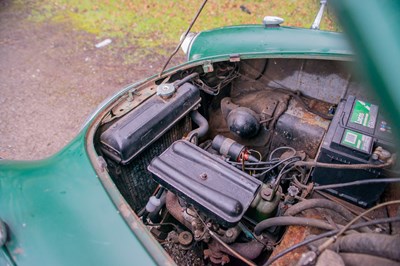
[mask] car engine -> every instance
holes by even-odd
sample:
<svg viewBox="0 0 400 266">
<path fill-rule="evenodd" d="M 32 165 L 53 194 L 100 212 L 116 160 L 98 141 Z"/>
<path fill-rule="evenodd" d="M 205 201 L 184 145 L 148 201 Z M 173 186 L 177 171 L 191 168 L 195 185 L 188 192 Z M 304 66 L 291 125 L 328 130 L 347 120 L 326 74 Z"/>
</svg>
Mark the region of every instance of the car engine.
<svg viewBox="0 0 400 266">
<path fill-rule="evenodd" d="M 364 210 L 396 198 L 397 187 L 389 184 L 396 178 L 396 147 L 390 124 L 364 87 L 350 75 L 342 63 L 332 60 L 302 59 L 256 59 L 237 62 L 222 62 L 187 68 L 123 96 L 104 117 L 96 135 L 98 154 L 105 160 L 109 174 L 126 201 L 156 239 L 178 265 L 238 264 L 269 265 L 276 261 L 283 265 L 352 265 L 365 261 L 386 265 L 400 264 L 400 255 L 397 248 L 400 243 L 398 210 L 387 208 L 368 211 Z M 353 221 L 359 214 L 361 218 Z"/>
</svg>

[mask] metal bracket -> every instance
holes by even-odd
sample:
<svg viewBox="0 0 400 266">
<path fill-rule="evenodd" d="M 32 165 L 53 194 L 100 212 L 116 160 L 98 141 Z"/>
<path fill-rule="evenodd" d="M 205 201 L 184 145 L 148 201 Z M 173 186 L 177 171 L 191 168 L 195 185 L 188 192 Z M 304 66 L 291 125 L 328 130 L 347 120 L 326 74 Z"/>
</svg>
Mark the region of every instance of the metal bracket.
<svg viewBox="0 0 400 266">
<path fill-rule="evenodd" d="M 141 89 L 137 88 L 132 89 L 128 91 L 128 93 L 123 96 L 116 102 L 111 110 L 106 114 L 101 123 L 102 125 L 112 121 L 117 118 L 121 117 L 127 113 L 152 96 L 156 93 L 156 85 L 153 84 Z M 170 77 L 171 76 L 167 76 L 161 83 L 160 85 L 165 84 L 169 81 Z"/>
<path fill-rule="evenodd" d="M 241 60 L 240 55 L 241 54 L 233 54 L 228 57 L 230 58 L 229 61 L 232 62 L 239 62 Z"/>
<path fill-rule="evenodd" d="M 204 73 L 209 73 L 214 71 L 214 69 L 211 61 L 205 61 L 203 65 L 203 69 Z"/>
</svg>

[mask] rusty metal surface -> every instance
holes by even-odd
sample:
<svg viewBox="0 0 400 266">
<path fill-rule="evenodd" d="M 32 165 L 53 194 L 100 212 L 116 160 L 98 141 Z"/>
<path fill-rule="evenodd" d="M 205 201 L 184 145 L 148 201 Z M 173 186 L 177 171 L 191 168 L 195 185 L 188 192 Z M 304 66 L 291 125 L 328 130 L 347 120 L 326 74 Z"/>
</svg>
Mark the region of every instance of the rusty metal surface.
<svg viewBox="0 0 400 266">
<path fill-rule="evenodd" d="M 305 240 L 310 235 L 320 234 L 322 231 L 318 229 L 302 226 L 289 226 L 287 229 L 280 242 L 274 250 L 271 256 L 273 257 L 290 247 Z M 340 215 L 331 210 L 325 209 L 310 209 L 301 213 L 303 217 L 320 219 L 328 221 L 331 225 L 345 224 L 348 222 Z M 288 266 L 295 265 L 303 253 L 310 250 L 306 246 L 297 249 L 274 262 L 272 265 L 279 266 Z M 324 198 L 324 196 L 340 204 L 354 214 L 354 217 L 364 211 L 364 209 L 332 196 L 325 193 L 314 193 L 311 198 Z M 366 218 L 366 220 L 388 217 L 392 217 L 398 215 L 400 211 L 397 205 L 393 208 L 387 208 L 389 209 L 381 208 L 370 213 Z M 377 230 L 383 230 L 394 233 L 399 228 L 394 226 L 390 228 L 387 224 L 376 226 Z M 389 190 L 387 192 L 388 201 L 391 197 L 396 197 L 398 194 L 396 188 Z"/>
<path fill-rule="evenodd" d="M 278 119 L 272 140 L 272 149 L 284 146 L 289 146 L 294 148 L 297 150 L 302 150 L 308 154 L 311 158 L 315 158 L 326 131 L 329 125 L 329 121 L 322 118 L 312 113 L 307 111 L 294 99 L 292 99 L 286 112 Z M 314 105 L 322 105 L 321 103 Z"/>
<path fill-rule="evenodd" d="M 312 235 L 316 235 L 325 231 L 322 230 L 305 226 L 288 226 L 280 242 L 276 247 L 271 255 L 272 258 L 288 248 L 305 240 L 308 236 Z M 346 222 L 341 216 L 336 214 L 335 212 L 328 209 L 309 209 L 304 211 L 296 216 L 302 216 L 308 218 L 321 219 L 325 221 L 334 226 L 338 224 L 343 224 Z M 291 252 L 279 259 L 275 261 L 272 265 L 277 266 L 287 266 L 296 265 L 300 258 L 303 253 L 309 251 L 306 245 Z M 314 194 L 312 198 L 320 198 L 321 196 Z"/>
<path fill-rule="evenodd" d="M 253 239 L 252 241 L 244 243 L 236 243 L 229 245 L 230 248 L 238 253 L 242 256 L 249 260 L 253 260 L 260 256 L 261 252 L 264 250 L 265 246 L 264 244 L 259 242 Z M 235 257 L 233 253 L 225 247 L 213 239 L 208 245 L 208 249 L 204 250 L 204 255 L 210 259 L 213 263 L 220 263 L 224 262 L 226 263 L 230 261 L 228 255 Z"/>
<path fill-rule="evenodd" d="M 166 207 L 171 215 L 182 224 L 192 231 L 192 227 L 191 223 L 184 218 L 183 214 L 184 210 L 180 205 L 178 201 L 178 197 L 174 194 L 173 193 L 168 191 L 167 193 L 166 200 Z"/>
<path fill-rule="evenodd" d="M 281 242 L 274 250 L 271 256 L 272 258 L 288 248 L 294 245 L 303 241 L 310 233 L 310 228 L 302 226 L 290 226 L 286 231 Z M 287 266 L 296 265 L 302 253 L 308 251 L 307 247 L 301 247 L 274 262 L 272 265 L 277 266 Z"/>
<path fill-rule="evenodd" d="M 155 94 L 156 90 L 155 91 L 156 86 L 155 84 L 145 88 L 139 92 L 135 90 L 133 90 L 129 91 L 129 93 L 121 97 L 116 104 L 103 120 L 101 124 L 105 124 L 114 120 L 126 114 L 133 109 L 139 105 L 144 101 L 150 97 Z"/>
</svg>

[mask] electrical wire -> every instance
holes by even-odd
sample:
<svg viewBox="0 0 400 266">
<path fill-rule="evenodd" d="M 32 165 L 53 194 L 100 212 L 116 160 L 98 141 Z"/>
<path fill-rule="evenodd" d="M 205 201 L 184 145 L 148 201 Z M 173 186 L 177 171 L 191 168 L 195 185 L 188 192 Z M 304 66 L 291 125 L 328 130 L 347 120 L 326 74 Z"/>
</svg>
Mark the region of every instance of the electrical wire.
<svg viewBox="0 0 400 266">
<path fill-rule="evenodd" d="M 370 179 L 354 181 L 350 182 L 333 184 L 316 186 L 313 187 L 313 190 L 323 190 L 336 188 L 340 188 L 344 187 L 360 185 L 378 183 L 395 183 L 400 182 L 400 178 L 382 178 L 380 179 Z"/>
<path fill-rule="evenodd" d="M 297 166 L 316 167 L 326 168 L 343 169 L 357 169 L 355 170 L 374 168 L 384 168 L 389 166 L 393 164 L 393 160 L 389 160 L 385 163 L 381 164 L 335 164 L 325 163 L 313 161 L 300 161 L 296 163 Z"/>
<path fill-rule="evenodd" d="M 259 155 L 259 162 L 261 162 L 262 158 L 262 156 L 260 152 L 256 150 L 252 149 L 249 150 L 250 154 L 253 152 Z"/>
<path fill-rule="evenodd" d="M 345 208 L 349 211 L 356 216 L 360 214 L 360 211 L 358 211 L 348 205 L 346 205 L 340 202 L 337 197 L 331 196 L 331 195 L 321 191 L 314 191 L 323 197 L 327 199 L 340 205 Z M 378 224 L 377 227 L 381 228 L 384 231 L 388 231 L 389 229 L 384 226 Z M 374 220 L 368 217 L 363 217 L 364 220 L 369 221 Z"/>
<path fill-rule="evenodd" d="M 294 245 L 283 251 L 277 255 L 269 259 L 263 266 L 267 266 L 270 265 L 277 260 L 296 249 L 323 238 L 332 236 L 336 234 L 340 231 L 340 229 L 336 229 L 331 231 L 323 233 L 319 235 L 312 237 Z M 385 218 L 384 218 L 372 220 L 373 221 L 364 222 L 353 225 L 348 228 L 350 230 L 357 229 L 362 227 L 369 226 L 386 223 L 400 222 L 400 216 L 395 217 Z"/>
<path fill-rule="evenodd" d="M 293 169 L 295 166 L 291 164 L 292 162 L 285 164 L 280 171 L 277 177 L 275 182 L 274 183 L 272 191 L 272 192 L 274 196 L 279 187 L 281 181 L 284 175 Z M 292 157 L 297 160 L 301 160 L 301 158 L 299 157 Z M 289 165 L 290 167 L 287 169 L 286 169 Z"/>
<path fill-rule="evenodd" d="M 221 88 L 228 84 L 232 81 L 240 76 L 238 64 L 235 64 L 234 67 L 230 66 L 226 67 L 225 72 L 226 70 L 231 71 L 225 76 L 219 76 L 217 73 L 216 77 L 221 80 L 217 85 L 213 86 L 211 86 L 207 84 L 200 78 L 196 79 L 195 82 L 203 91 L 214 96 L 219 94 Z M 217 68 L 217 72 L 221 70 L 221 68 Z M 231 68 L 231 70 L 228 69 Z"/>
<path fill-rule="evenodd" d="M 269 159 L 270 160 L 274 159 L 273 158 L 274 153 L 278 152 L 276 151 L 285 150 L 289 150 L 293 152 L 293 155 L 292 153 L 291 157 L 296 155 L 296 150 L 294 148 L 287 146 L 281 146 L 283 147 L 279 147 L 270 152 Z"/>
<path fill-rule="evenodd" d="M 390 201 L 382 203 L 379 204 L 367 210 L 356 217 L 348 223 L 334 236 L 330 238 L 321 245 L 318 248 L 318 252 L 320 253 L 326 249 L 330 245 L 335 242 L 337 238 L 341 235 L 353 224 L 361 218 L 363 217 L 374 210 L 375 210 L 382 207 L 395 204 L 400 204 L 400 200 L 393 200 L 395 201 Z"/>
<path fill-rule="evenodd" d="M 249 162 L 245 161 L 245 166 L 251 166 L 264 165 L 268 164 L 271 165 L 276 163 L 280 161 L 278 160 L 273 160 L 271 161 L 267 161 L 253 162 Z M 231 159 L 226 159 L 226 163 L 227 162 L 233 165 L 241 165 L 242 163 L 243 162 L 238 162 L 230 160 Z"/>
<path fill-rule="evenodd" d="M 297 156 L 292 156 L 294 157 L 289 157 L 285 159 L 280 161 L 274 165 L 270 167 L 264 171 L 260 173 L 255 175 L 255 177 L 259 177 L 264 175 L 272 170 L 278 166 L 289 161 L 294 159 L 299 160 L 301 160 L 301 157 Z M 294 162 L 290 162 L 287 164 L 289 164 Z"/>
<path fill-rule="evenodd" d="M 292 180 L 294 185 L 300 188 L 301 189 L 309 189 L 309 186 L 306 185 L 300 182 L 297 178 L 298 177 L 294 175 Z"/>
</svg>

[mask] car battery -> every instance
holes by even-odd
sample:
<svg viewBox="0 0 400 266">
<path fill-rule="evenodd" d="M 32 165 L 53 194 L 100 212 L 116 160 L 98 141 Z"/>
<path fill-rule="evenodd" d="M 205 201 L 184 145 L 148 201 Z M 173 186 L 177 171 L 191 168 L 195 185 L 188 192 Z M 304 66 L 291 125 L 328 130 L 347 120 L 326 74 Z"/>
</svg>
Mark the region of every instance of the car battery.
<svg viewBox="0 0 400 266">
<path fill-rule="evenodd" d="M 337 164 L 378 164 L 382 163 L 377 156 L 377 151 L 382 149 L 391 153 L 396 149 L 392 139 L 391 127 L 388 122 L 382 116 L 379 111 L 379 106 L 357 99 L 353 96 L 349 96 L 346 100 L 341 101 L 338 106 L 334 117 L 325 136 L 317 157 L 317 162 Z M 375 178 L 381 178 L 385 177 L 385 170 L 377 168 L 359 169 L 339 169 L 316 167 L 313 171 L 312 178 L 316 185 L 320 185 L 335 184 Z M 326 190 L 332 194 L 362 207 L 369 207 L 378 201 L 385 188 L 385 183 L 359 185 Z"/>
</svg>

